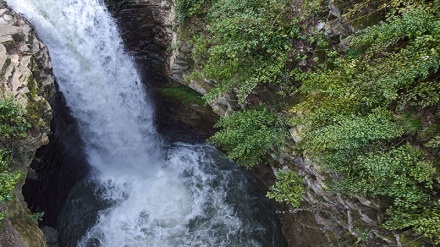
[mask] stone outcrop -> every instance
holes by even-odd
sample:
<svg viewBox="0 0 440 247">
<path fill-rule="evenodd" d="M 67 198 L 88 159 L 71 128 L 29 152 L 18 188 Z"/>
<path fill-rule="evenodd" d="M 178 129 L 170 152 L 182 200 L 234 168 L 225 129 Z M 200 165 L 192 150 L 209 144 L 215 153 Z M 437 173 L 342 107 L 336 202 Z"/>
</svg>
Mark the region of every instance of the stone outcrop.
<svg viewBox="0 0 440 247">
<path fill-rule="evenodd" d="M 122 37 L 127 50 L 134 58 L 143 81 L 147 86 L 156 106 L 156 120 L 159 131 L 169 137 L 182 137 L 189 142 L 201 140 L 193 140 L 183 137 L 188 132 L 206 138 L 213 134 L 213 125 L 219 117 L 211 111 L 211 107 L 207 106 L 188 103 L 183 104 L 162 94 L 161 88 L 175 87 L 183 83 L 183 72 L 191 68 L 190 64 L 192 64 L 191 49 L 184 54 L 180 54 L 183 49 L 173 49 L 174 45 L 179 42 L 176 27 L 173 0 L 129 0 L 125 1 L 105 0 L 106 3 L 117 22 Z M 196 83 L 189 86 L 203 95 L 207 92 Z"/>
<path fill-rule="evenodd" d="M 106 0 L 107 5 L 117 21 L 124 44 L 127 50 L 135 59 L 144 82 L 150 85 L 163 84 L 166 80 L 168 72 L 167 50 L 171 43 L 171 29 L 172 25 L 171 8 L 171 0 L 130 0 L 126 1 Z"/>
<path fill-rule="evenodd" d="M 32 126 L 27 138 L 20 146 L 19 156 L 13 166 L 13 170 L 19 170 L 26 178 L 26 174 L 33 174 L 28 169 L 37 148 L 48 143 L 49 128 L 52 117 L 50 103 L 55 92 L 54 79 L 47 48 L 38 40 L 31 27 L 25 20 L 8 9 L 4 2 L 0 0 L 0 88 L 1 98 L 14 99 L 27 110 Z M 3 221 L 3 225 L 0 229 L 0 246 L 17 247 L 31 247 L 46 246 L 42 231 L 37 226 L 36 221 L 32 220 L 32 216 L 24 200 L 21 190 L 24 183 L 23 178 L 14 191 L 15 197 L 11 203 L 1 206 L 5 208 L 7 218 Z"/>
</svg>

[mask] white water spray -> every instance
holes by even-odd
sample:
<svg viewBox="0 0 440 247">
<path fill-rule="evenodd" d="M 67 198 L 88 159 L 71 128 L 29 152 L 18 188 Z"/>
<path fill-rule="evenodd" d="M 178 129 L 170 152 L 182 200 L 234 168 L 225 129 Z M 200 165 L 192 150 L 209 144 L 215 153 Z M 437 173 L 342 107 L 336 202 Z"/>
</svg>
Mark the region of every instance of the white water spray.
<svg viewBox="0 0 440 247">
<path fill-rule="evenodd" d="M 110 176 L 117 175 L 141 175 L 154 174 L 160 160 L 160 153 L 154 131 L 152 120 L 153 112 L 146 99 L 144 90 L 132 60 L 124 53 L 121 39 L 113 22 L 105 8 L 96 0 L 11 0 L 7 2 L 25 16 L 36 28 L 39 36 L 48 47 L 50 52 L 56 78 L 60 89 L 63 93 L 74 117 L 79 121 L 80 132 L 89 160 L 93 167 Z"/>
<path fill-rule="evenodd" d="M 64 95 L 73 115 L 77 120 L 89 162 L 95 171 L 93 179 L 96 184 L 96 200 L 109 202 L 110 206 L 99 211 L 96 221 L 76 243 L 64 243 L 68 246 L 101 246 L 105 247 L 136 246 L 274 246 L 273 235 L 266 241 L 263 236 L 273 225 L 266 227 L 259 222 L 254 222 L 261 213 L 257 211 L 258 207 L 245 205 L 241 213 L 237 205 L 255 203 L 255 198 L 247 197 L 243 176 L 232 186 L 230 177 L 233 172 L 230 166 L 226 169 L 212 167 L 215 163 L 209 153 L 214 151 L 206 146 L 180 144 L 164 149 L 156 134 L 152 120 L 153 112 L 132 60 L 124 53 L 121 39 L 114 23 L 100 0 L 7 0 L 8 4 L 21 13 L 34 25 L 39 36 L 48 47 L 51 55 L 54 71 L 60 90 Z M 227 202 L 229 198 L 235 198 L 234 193 L 242 198 L 240 202 Z"/>
</svg>

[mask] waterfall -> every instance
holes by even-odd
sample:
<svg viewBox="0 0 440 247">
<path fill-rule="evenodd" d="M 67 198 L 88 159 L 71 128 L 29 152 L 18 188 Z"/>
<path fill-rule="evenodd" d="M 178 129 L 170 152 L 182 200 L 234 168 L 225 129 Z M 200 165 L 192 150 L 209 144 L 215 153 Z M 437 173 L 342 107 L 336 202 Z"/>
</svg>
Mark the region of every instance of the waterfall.
<svg viewBox="0 0 440 247">
<path fill-rule="evenodd" d="M 102 173 L 113 174 L 128 173 L 141 175 L 152 174 L 160 161 L 159 146 L 154 131 L 152 120 L 153 111 L 148 101 L 132 60 L 124 52 L 121 38 L 113 21 L 103 5 L 98 1 L 73 0 L 69 1 L 41 0 L 36 1 L 24 0 L 15 0 L 7 2 L 24 15 L 36 28 L 39 36 L 49 49 L 57 82 L 73 114 L 80 124 L 80 134 L 85 143 L 88 157 L 91 164 Z"/>
<path fill-rule="evenodd" d="M 191 145 L 182 143 L 166 144 L 162 143 L 153 125 L 153 109 L 131 58 L 126 54 L 116 26 L 102 2 L 98 0 L 6 0 L 12 8 L 26 17 L 36 29 L 38 35 L 49 48 L 55 75 L 59 88 L 78 123 L 88 160 L 94 172 L 74 189 L 67 204 L 61 225 L 62 246 L 154 246 L 284 246 L 273 211 L 250 178 L 213 148 L 205 144 Z"/>
</svg>

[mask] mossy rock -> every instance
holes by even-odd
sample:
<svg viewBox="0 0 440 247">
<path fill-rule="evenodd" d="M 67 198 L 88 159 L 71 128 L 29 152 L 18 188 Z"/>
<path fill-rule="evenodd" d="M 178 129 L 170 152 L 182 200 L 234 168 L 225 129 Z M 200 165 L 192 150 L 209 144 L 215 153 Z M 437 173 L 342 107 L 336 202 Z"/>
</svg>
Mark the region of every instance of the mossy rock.
<svg viewBox="0 0 440 247">
<path fill-rule="evenodd" d="M 202 106 L 206 105 L 206 101 L 202 98 L 203 96 L 197 92 L 186 86 L 181 85 L 179 86 L 173 87 L 169 87 L 160 89 L 161 94 L 169 99 L 179 102 L 184 103 L 191 103 L 196 104 L 200 106 Z"/>
</svg>

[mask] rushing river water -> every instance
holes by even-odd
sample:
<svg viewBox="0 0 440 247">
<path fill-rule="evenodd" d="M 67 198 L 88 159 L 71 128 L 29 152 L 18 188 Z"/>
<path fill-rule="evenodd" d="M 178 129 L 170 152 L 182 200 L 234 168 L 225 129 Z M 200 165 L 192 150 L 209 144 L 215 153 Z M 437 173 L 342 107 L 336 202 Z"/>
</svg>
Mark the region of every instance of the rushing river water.
<svg viewBox="0 0 440 247">
<path fill-rule="evenodd" d="M 59 232 L 61 246 L 100 246 L 104 247 L 143 246 L 284 246 L 285 242 L 273 210 L 250 176 L 223 157 L 219 151 L 205 144 L 192 145 L 183 143 L 163 143 L 153 125 L 153 109 L 131 58 L 125 52 L 115 24 L 101 1 L 95 0 L 7 0 L 8 4 L 28 19 L 36 29 L 38 35 L 49 48 L 55 75 L 59 88 L 78 123 L 88 160 L 93 169 L 89 176 L 78 183 L 72 191 L 60 218 Z"/>
</svg>

